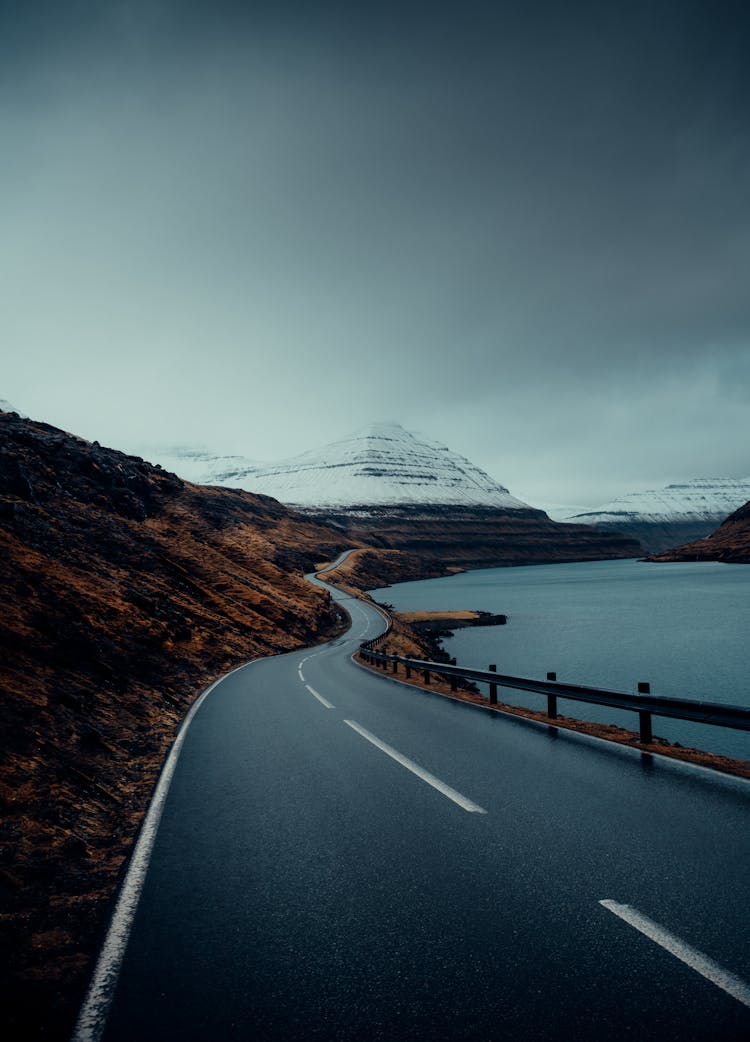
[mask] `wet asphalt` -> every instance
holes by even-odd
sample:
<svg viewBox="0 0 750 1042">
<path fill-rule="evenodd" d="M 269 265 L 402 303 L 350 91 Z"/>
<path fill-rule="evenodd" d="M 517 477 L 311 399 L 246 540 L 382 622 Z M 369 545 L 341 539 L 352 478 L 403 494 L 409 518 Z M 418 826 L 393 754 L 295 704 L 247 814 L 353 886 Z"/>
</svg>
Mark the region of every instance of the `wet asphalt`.
<svg viewBox="0 0 750 1042">
<path fill-rule="evenodd" d="M 724 970 L 750 983 L 750 785 L 573 734 L 468 707 L 370 674 L 349 660 L 359 641 L 383 628 L 375 609 L 347 599 L 353 625 L 346 637 L 322 647 L 253 663 L 226 678 L 205 701 L 189 729 L 169 794 L 104 1034 L 107 1042 L 163 1040 L 523 1040 L 750 1040 L 750 1009 L 600 904 L 603 898 L 629 905 Z M 351 721 L 487 812 L 470 813 L 361 735 Z"/>
</svg>

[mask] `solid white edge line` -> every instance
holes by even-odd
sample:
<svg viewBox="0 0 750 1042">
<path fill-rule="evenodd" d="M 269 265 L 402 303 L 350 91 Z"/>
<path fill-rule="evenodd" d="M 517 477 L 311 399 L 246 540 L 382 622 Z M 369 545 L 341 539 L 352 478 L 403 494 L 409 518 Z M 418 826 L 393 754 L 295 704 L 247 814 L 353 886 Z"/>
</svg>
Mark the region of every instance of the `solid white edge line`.
<svg viewBox="0 0 750 1042">
<path fill-rule="evenodd" d="M 750 1009 L 750 986 L 732 973 L 726 970 L 714 961 L 627 904 L 621 904 L 609 899 L 599 900 L 601 905 L 669 952 L 692 969 L 744 1005 Z"/>
<path fill-rule="evenodd" d="M 167 795 L 188 728 L 206 698 L 224 679 L 253 663 L 246 663 L 217 679 L 199 696 L 185 717 L 162 770 L 127 869 L 95 968 L 72 1035 L 72 1042 L 98 1042 L 104 1030 L 135 913 L 142 889 Z"/>
<path fill-rule="evenodd" d="M 336 707 L 333 705 L 308 684 L 306 684 L 306 688 L 326 709 L 332 709 Z"/>
<path fill-rule="evenodd" d="M 344 722 L 364 738 L 383 752 L 466 811 L 470 813 L 486 814 L 487 811 L 442 781 L 352 720 L 347 719 Z"/>
</svg>

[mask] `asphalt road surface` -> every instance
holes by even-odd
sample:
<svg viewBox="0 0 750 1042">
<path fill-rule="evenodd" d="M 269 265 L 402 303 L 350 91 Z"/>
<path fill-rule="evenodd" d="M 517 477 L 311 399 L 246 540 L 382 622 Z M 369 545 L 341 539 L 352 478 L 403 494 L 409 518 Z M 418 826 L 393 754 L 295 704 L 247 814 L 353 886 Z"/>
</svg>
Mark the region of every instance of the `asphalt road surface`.
<svg viewBox="0 0 750 1042">
<path fill-rule="evenodd" d="M 750 785 L 572 734 L 467 707 L 368 673 L 349 660 L 358 643 L 384 628 L 375 609 L 337 594 L 353 617 L 349 634 L 323 647 L 254 662 L 222 680 L 205 699 L 188 729 L 164 808 L 117 982 L 104 1028 L 106 1042 L 249 1040 L 635 1040 L 750 1040 L 750 955 L 747 926 L 750 903 Z"/>
</svg>

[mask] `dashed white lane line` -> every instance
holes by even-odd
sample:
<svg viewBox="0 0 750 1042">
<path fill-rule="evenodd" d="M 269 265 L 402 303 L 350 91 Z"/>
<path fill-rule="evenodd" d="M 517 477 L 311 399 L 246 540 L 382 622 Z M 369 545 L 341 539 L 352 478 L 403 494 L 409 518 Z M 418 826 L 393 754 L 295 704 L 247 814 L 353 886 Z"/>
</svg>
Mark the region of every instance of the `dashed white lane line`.
<svg viewBox="0 0 750 1042">
<path fill-rule="evenodd" d="M 750 1009 L 750 986 L 699 951 L 693 948 L 649 918 L 627 904 L 621 904 L 609 899 L 599 900 L 601 905 L 672 954 L 678 959 L 741 1003 Z"/>
<path fill-rule="evenodd" d="M 314 688 L 307 684 L 306 683 L 306 688 L 326 709 L 331 709 L 336 708 L 330 702 L 317 692 Z"/>
<path fill-rule="evenodd" d="M 466 811 L 472 813 L 486 814 L 487 811 L 442 781 L 352 720 L 343 721 L 364 738 L 383 752 Z"/>
<path fill-rule="evenodd" d="M 305 682 L 305 678 L 302 672 L 301 668 L 298 668 L 298 673 L 299 679 L 303 682 Z"/>
</svg>

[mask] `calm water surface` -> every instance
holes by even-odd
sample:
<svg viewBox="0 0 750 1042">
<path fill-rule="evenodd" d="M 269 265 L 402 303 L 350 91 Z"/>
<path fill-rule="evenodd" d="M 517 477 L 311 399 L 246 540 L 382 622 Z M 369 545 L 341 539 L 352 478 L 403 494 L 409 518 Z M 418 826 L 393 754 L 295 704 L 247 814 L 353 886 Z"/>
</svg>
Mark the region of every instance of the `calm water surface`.
<svg viewBox="0 0 750 1042">
<path fill-rule="evenodd" d="M 655 564 L 627 560 L 478 570 L 444 578 L 400 584 L 371 592 L 375 598 L 402 611 L 461 609 L 477 609 L 508 614 L 508 626 L 461 630 L 444 641 L 445 648 L 462 665 L 485 669 L 494 662 L 502 673 L 543 679 L 548 671 L 556 671 L 558 680 L 634 693 L 638 681 L 650 681 L 653 694 L 678 696 L 750 706 L 750 566 L 702 562 Z M 654 717 L 654 733 L 674 741 L 750 760 L 750 734 Z M 573 702 L 559 702 L 562 714 L 635 728 L 635 715 Z M 503 701 L 544 709 L 543 697 L 505 689 Z"/>
</svg>

